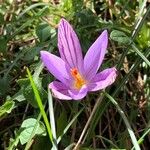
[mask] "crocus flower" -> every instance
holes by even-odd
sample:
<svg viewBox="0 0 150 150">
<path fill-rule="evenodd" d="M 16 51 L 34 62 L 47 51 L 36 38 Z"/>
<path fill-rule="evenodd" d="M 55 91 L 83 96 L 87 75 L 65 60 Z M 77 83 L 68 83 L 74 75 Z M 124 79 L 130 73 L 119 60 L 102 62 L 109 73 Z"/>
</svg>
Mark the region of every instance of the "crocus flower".
<svg viewBox="0 0 150 150">
<path fill-rule="evenodd" d="M 108 34 L 106 30 L 102 32 L 102 33 L 97 39 L 91 46 L 83 59 L 82 52 L 78 37 L 71 26 L 65 19 L 61 19 L 61 20 L 58 26 L 58 45 L 60 56 L 61 57 L 58 57 L 46 51 L 41 51 L 41 59 L 44 64 L 48 70 L 57 80 L 50 83 L 49 87 L 52 91 L 54 96 L 59 99 L 70 100 L 72 99 L 77 100 L 84 98 L 87 94 L 88 92 L 93 91 L 97 91 L 105 88 L 110 85 L 115 81 L 116 75 L 116 71 L 115 67 L 110 68 L 106 69 L 101 72 L 97 73 L 98 70 L 103 61 L 107 46 L 108 42 Z"/>
</svg>

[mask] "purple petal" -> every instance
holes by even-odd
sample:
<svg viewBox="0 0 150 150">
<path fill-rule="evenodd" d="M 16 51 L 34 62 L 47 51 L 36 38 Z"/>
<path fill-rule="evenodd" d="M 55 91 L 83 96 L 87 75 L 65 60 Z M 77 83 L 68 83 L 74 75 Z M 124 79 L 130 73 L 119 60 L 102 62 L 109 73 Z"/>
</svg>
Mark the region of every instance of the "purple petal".
<svg viewBox="0 0 150 150">
<path fill-rule="evenodd" d="M 115 67 L 106 69 L 103 71 L 97 74 L 96 75 L 88 86 L 89 91 L 95 91 L 103 89 L 112 84 L 115 80 L 117 75 L 117 71 Z"/>
<path fill-rule="evenodd" d="M 65 62 L 60 58 L 46 51 L 42 51 L 40 52 L 41 54 L 41 59 L 44 64 L 52 75 L 54 76 L 59 80 L 64 83 L 66 83 L 68 82 L 66 81 L 70 79 L 69 74 L 67 70 L 67 67 Z"/>
<path fill-rule="evenodd" d="M 71 100 L 72 99 L 69 94 L 68 91 L 68 87 L 64 84 L 60 82 L 56 81 L 53 82 L 49 84 L 49 88 L 51 89 L 54 96 L 55 97 L 59 99 L 66 100 Z"/>
<path fill-rule="evenodd" d="M 84 63 L 85 75 L 88 80 L 92 79 L 92 77 L 94 77 L 98 70 L 102 62 L 103 61 L 107 46 L 108 42 L 108 34 L 106 30 L 102 32 L 102 33 L 92 45 L 87 52 L 84 59 Z"/>
<path fill-rule="evenodd" d="M 81 71 L 82 71 L 83 65 L 83 60 L 81 48 L 78 37 L 77 36 L 70 24 L 64 19 L 61 19 L 58 29 L 58 45 L 61 58 L 67 63 L 68 63 L 71 68 L 77 68 Z"/>
<path fill-rule="evenodd" d="M 88 91 L 87 87 L 85 86 L 84 86 L 79 90 L 72 89 L 68 91 L 70 95 L 72 98 L 72 99 L 76 100 L 80 100 L 86 96 Z"/>
</svg>

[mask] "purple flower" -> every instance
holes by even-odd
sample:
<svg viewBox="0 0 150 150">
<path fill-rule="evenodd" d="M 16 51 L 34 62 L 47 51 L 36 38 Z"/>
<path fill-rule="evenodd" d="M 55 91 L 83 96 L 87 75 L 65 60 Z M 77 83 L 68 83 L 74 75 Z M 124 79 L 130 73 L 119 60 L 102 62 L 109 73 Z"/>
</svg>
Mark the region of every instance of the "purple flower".
<svg viewBox="0 0 150 150">
<path fill-rule="evenodd" d="M 53 82 L 49 84 L 49 87 L 52 91 L 55 97 L 59 99 L 70 100 L 72 99 L 77 100 L 84 98 L 87 94 L 88 91 L 95 91 L 103 89 L 110 85 L 115 81 L 116 77 L 116 69 L 115 67 L 106 69 L 99 73 L 97 73 L 98 70 L 103 61 L 107 46 L 108 42 L 108 35 L 106 30 L 102 32 L 102 33 L 92 45 L 87 52 L 83 60 L 82 52 L 78 37 L 71 26 L 65 19 L 61 19 L 61 20 L 58 27 L 58 43 L 59 51 L 61 58 L 54 55 L 46 51 L 41 51 L 41 59 L 49 71 L 58 81 L 53 81 Z"/>
</svg>

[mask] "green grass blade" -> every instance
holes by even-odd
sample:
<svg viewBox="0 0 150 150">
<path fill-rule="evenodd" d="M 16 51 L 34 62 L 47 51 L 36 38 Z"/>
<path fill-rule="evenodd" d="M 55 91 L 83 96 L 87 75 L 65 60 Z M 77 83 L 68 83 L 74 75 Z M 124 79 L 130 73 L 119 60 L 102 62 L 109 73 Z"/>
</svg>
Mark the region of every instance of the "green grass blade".
<svg viewBox="0 0 150 150">
<path fill-rule="evenodd" d="M 126 126 L 130 136 L 135 149 L 137 150 L 141 150 L 140 149 L 138 142 L 134 133 L 126 116 L 123 111 L 118 104 L 114 99 L 114 98 L 109 95 L 108 93 L 104 92 L 105 96 L 115 105 L 123 120 Z"/>
<path fill-rule="evenodd" d="M 140 0 L 139 3 L 139 12 L 137 18 L 137 19 L 141 18 L 144 12 L 144 10 L 146 6 L 147 0 L 143 0 L 143 1 L 140 5 Z"/>
<path fill-rule="evenodd" d="M 32 77 L 30 72 L 28 68 L 27 67 L 27 71 L 30 82 L 33 89 L 33 91 L 35 95 L 39 108 L 45 123 L 49 137 L 51 142 L 53 143 L 53 139 L 50 125 L 45 111 L 43 106 L 42 101 L 40 97 L 39 93 L 35 84 Z"/>
<path fill-rule="evenodd" d="M 49 88 L 48 91 L 48 97 L 49 111 L 50 119 L 51 129 L 53 136 L 53 141 L 54 141 L 53 145 L 53 149 L 56 150 L 57 150 L 57 139 L 56 132 L 55 121 L 54 112 L 53 105 L 53 101 Z"/>
<path fill-rule="evenodd" d="M 144 137 L 150 132 L 150 128 L 148 128 L 140 138 L 138 141 L 139 144 L 142 144 L 144 140 Z M 130 150 L 134 150 L 134 146 L 133 148 Z"/>
<path fill-rule="evenodd" d="M 136 46 L 132 44 L 132 47 L 135 52 L 144 60 L 146 64 L 150 66 L 150 61 L 140 52 Z"/>
<path fill-rule="evenodd" d="M 47 6 L 49 4 L 47 3 L 38 3 L 34 4 L 28 7 L 24 10 L 23 9 L 22 13 L 20 13 L 17 19 L 19 19 L 25 14 L 32 9 L 33 9 L 40 6 Z"/>
<path fill-rule="evenodd" d="M 147 17 L 148 16 L 149 16 L 150 9 L 150 5 L 149 5 L 144 15 L 140 17 L 138 21 L 135 21 L 135 25 L 133 26 L 135 26 L 133 31 L 132 32 L 132 40 L 134 40 L 140 30 L 144 23 Z"/>
</svg>

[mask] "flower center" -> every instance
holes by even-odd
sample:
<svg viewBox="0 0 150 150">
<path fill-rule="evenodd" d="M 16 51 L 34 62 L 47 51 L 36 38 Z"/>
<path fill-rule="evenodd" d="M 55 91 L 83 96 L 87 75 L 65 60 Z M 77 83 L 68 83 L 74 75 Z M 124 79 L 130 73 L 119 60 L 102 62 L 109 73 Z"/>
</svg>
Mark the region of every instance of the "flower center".
<svg viewBox="0 0 150 150">
<path fill-rule="evenodd" d="M 85 83 L 86 85 L 86 81 L 85 80 L 79 72 L 77 68 L 73 68 L 72 70 L 71 68 L 71 74 L 74 79 L 74 83 L 73 84 L 74 88 L 79 90 Z"/>
</svg>

